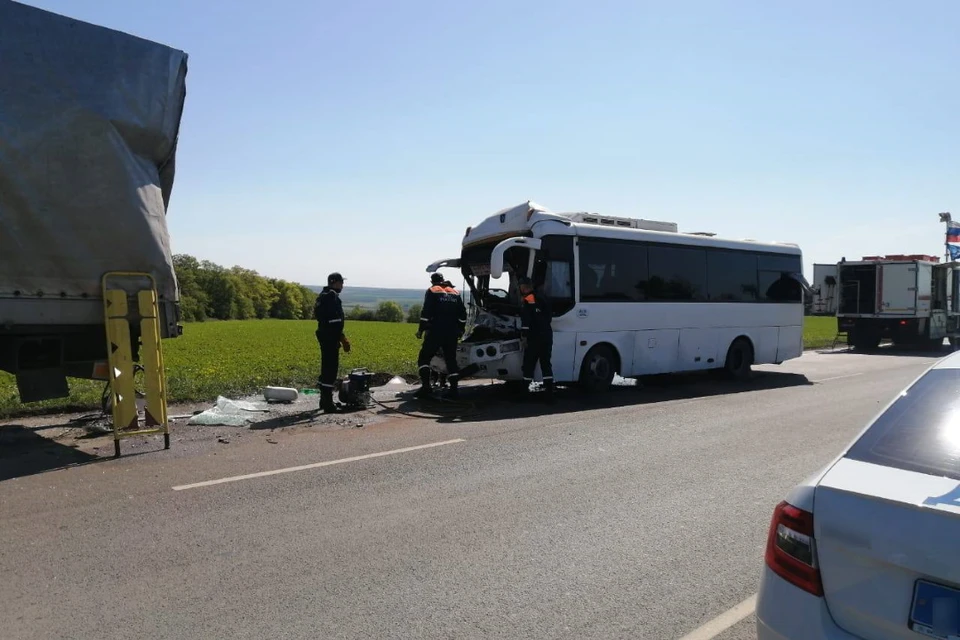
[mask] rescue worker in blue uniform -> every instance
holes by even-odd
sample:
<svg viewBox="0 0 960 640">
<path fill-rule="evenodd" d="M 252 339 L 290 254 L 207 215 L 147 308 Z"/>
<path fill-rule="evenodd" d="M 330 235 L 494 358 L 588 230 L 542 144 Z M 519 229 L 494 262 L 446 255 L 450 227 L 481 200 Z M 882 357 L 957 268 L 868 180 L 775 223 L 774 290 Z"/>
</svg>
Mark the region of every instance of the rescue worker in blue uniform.
<svg viewBox="0 0 960 640">
<path fill-rule="evenodd" d="M 551 360 L 553 341 L 551 306 L 545 296 L 537 295 L 530 280 L 522 277 L 519 282 L 521 297 L 521 336 L 525 341 L 522 369 L 527 394 L 533 379 L 536 366 L 539 361 L 541 369 L 545 399 L 551 403 L 554 398 L 554 380 Z"/>
<path fill-rule="evenodd" d="M 466 327 L 466 309 L 460 293 L 437 272 L 431 275 L 431 286 L 425 294 L 417 337 L 424 339 L 418 358 L 419 373 L 422 385 L 416 396 L 427 397 L 432 393 L 430 361 L 440 350 L 443 354 L 447 370 L 446 377 L 450 387 L 450 396 L 454 398 L 458 395 L 459 370 L 456 359 L 457 344 Z"/>
<path fill-rule="evenodd" d="M 345 326 L 345 317 L 340 296 L 345 280 L 339 272 L 328 275 L 327 286 L 322 289 L 315 302 L 314 315 L 317 321 L 316 335 L 320 348 L 321 357 L 320 376 L 320 409 L 326 413 L 337 412 L 337 407 L 334 403 L 333 396 L 339 370 L 339 353 L 341 346 L 347 354 L 351 349 L 351 345 L 344 332 Z"/>
</svg>

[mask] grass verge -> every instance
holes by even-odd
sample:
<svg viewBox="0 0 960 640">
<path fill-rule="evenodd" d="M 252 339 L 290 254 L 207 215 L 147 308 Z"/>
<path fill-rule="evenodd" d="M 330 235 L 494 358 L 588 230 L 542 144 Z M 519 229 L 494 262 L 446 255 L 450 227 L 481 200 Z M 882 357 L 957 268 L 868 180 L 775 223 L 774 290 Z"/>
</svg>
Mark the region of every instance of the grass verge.
<svg viewBox="0 0 960 640">
<path fill-rule="evenodd" d="M 167 373 L 168 397 L 172 403 L 211 400 L 219 395 L 234 396 L 255 392 L 266 386 L 289 386 L 299 388 L 316 385 L 319 366 L 319 349 L 314 335 L 315 321 L 252 320 L 186 324 L 183 337 L 163 342 Z M 341 369 L 345 372 L 357 367 L 365 367 L 374 372 L 412 375 L 416 373 L 416 360 L 419 344 L 415 337 L 416 325 L 367 322 L 347 324 L 353 348 L 350 354 L 341 354 Z M 71 397 L 28 405 L 19 403 L 14 376 L 0 372 L 0 417 L 65 410 L 98 408 L 104 384 L 80 380 L 70 380 Z M 832 344 L 836 331 L 836 318 L 809 317 L 805 321 L 804 340 L 806 348 L 822 348 Z"/>
</svg>

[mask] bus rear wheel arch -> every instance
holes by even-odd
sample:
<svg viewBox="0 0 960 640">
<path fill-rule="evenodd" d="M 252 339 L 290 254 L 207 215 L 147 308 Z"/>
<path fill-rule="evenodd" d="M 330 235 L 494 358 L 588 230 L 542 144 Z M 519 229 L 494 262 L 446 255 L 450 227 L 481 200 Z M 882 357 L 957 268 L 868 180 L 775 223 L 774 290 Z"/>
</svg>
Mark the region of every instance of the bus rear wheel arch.
<svg viewBox="0 0 960 640">
<path fill-rule="evenodd" d="M 584 391 L 591 392 L 606 392 L 612 384 L 615 374 L 619 371 L 620 363 L 618 353 L 613 347 L 607 344 L 598 344 L 591 348 L 583 359 L 580 371 L 579 382 Z"/>
<path fill-rule="evenodd" d="M 734 340 L 728 350 L 724 365 L 724 372 L 730 377 L 736 380 L 745 380 L 751 375 L 751 368 L 754 362 L 754 350 L 752 342 L 747 337 L 741 336 Z"/>
</svg>

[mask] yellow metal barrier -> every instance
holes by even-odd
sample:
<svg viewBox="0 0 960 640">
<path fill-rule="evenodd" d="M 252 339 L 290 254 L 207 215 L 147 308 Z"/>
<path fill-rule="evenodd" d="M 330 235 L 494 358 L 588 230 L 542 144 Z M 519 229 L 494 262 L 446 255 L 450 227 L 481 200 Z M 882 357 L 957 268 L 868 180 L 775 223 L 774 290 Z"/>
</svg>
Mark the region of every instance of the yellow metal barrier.
<svg viewBox="0 0 960 640">
<path fill-rule="evenodd" d="M 112 396 L 113 426 L 116 458 L 120 456 L 120 439 L 133 436 L 164 433 L 164 449 L 170 448 L 165 379 L 160 334 L 160 322 L 156 284 L 151 274 L 131 272 L 110 272 L 103 276 L 102 283 L 108 352 L 110 392 Z M 131 327 L 135 322 L 139 330 L 139 349 L 143 364 L 145 393 L 144 416 L 144 428 L 140 428 L 140 420 L 134 381 L 134 350 Z M 131 296 L 135 297 L 136 306 L 132 311 L 128 302 Z"/>
</svg>

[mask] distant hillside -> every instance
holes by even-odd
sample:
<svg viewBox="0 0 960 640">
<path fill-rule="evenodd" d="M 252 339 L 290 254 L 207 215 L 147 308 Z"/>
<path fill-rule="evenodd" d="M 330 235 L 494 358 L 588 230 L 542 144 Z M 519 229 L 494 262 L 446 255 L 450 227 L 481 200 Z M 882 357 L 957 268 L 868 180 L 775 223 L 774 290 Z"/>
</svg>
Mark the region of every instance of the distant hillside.
<svg viewBox="0 0 960 640">
<path fill-rule="evenodd" d="M 341 298 L 343 302 L 344 308 L 348 310 L 356 306 L 364 308 L 373 309 L 382 301 L 395 301 L 406 310 L 413 305 L 422 303 L 426 286 L 422 289 L 396 289 L 386 288 L 352 287 L 348 285 L 344 289 Z M 322 286 L 310 286 L 309 288 L 317 292 L 322 290 Z"/>
</svg>

